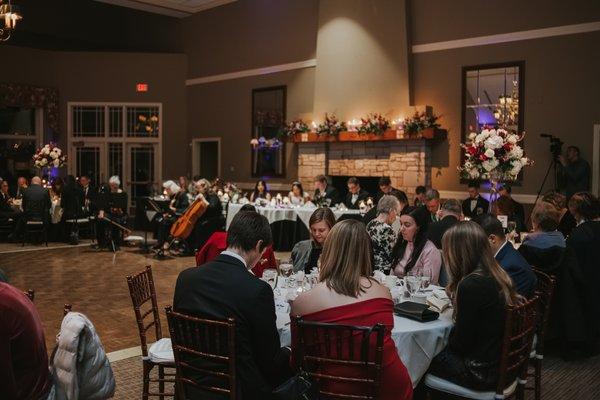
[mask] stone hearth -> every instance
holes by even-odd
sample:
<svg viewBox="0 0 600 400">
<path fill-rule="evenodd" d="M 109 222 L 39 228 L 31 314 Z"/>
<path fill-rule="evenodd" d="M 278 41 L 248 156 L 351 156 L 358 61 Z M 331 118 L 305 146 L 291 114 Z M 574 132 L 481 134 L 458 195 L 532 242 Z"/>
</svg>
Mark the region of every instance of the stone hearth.
<svg viewBox="0 0 600 400">
<path fill-rule="evenodd" d="M 321 174 L 329 176 L 341 176 L 374 177 L 389 176 L 394 187 L 404 190 L 412 203 L 416 187 L 420 185 L 431 186 L 431 141 L 420 139 L 411 140 L 402 139 L 396 141 L 364 142 L 299 143 L 298 144 L 298 177 L 307 189 L 313 190 L 315 176 Z"/>
</svg>

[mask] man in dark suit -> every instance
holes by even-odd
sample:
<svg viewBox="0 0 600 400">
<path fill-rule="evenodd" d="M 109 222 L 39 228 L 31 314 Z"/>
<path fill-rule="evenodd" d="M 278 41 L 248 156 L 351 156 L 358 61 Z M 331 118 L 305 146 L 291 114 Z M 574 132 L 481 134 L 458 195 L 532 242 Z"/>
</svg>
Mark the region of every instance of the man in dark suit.
<svg viewBox="0 0 600 400">
<path fill-rule="evenodd" d="M 359 205 L 361 201 L 366 201 L 370 194 L 366 191 L 361 188 L 359 180 L 355 177 L 350 177 L 347 182 L 348 192 L 346 195 L 344 203 L 348 209 L 359 209 Z"/>
<path fill-rule="evenodd" d="M 320 203 L 324 201 L 328 201 L 329 205 L 333 206 L 341 202 L 340 196 L 336 188 L 328 184 L 327 178 L 323 175 L 318 175 L 315 179 L 314 185 L 315 187 L 315 191 L 313 200 L 317 203 Z"/>
<path fill-rule="evenodd" d="M 51 200 L 47 189 L 41 186 L 42 182 L 40 177 L 32 177 L 30 186 L 24 191 L 22 199 L 22 206 L 23 212 L 16 228 L 16 236 L 19 237 L 24 233 L 26 221 L 34 220 L 41 221 L 45 224 L 49 222 L 50 216 L 49 211 L 51 207 Z"/>
<path fill-rule="evenodd" d="M 391 179 L 388 177 L 381 177 L 379 181 L 379 187 L 380 191 L 376 195 L 375 202 L 375 206 L 384 195 L 393 195 L 399 198 L 402 196 L 406 197 L 406 194 L 402 191 L 393 187 L 391 183 Z"/>
<path fill-rule="evenodd" d="M 27 183 L 27 179 L 24 177 L 19 177 L 17 180 L 17 185 L 11 194 L 11 197 L 18 200 L 22 199 L 23 195 L 25 191 L 28 187 Z"/>
<path fill-rule="evenodd" d="M 511 185 L 503 184 L 500 188 L 498 193 L 502 196 L 505 196 L 511 200 L 514 218 L 517 220 L 517 226 L 525 227 L 525 213 L 523 205 L 512 198 L 511 194 L 512 190 Z"/>
<path fill-rule="evenodd" d="M 515 249 L 511 243 L 507 241 L 501 222 L 493 214 L 482 214 L 475 218 L 475 221 L 480 224 L 486 233 L 496 260 L 511 278 L 518 293 L 528 298 L 533 294 L 537 281 L 536 277 L 530 266 L 523 256 Z"/>
<path fill-rule="evenodd" d="M 273 291 L 269 285 L 255 276 L 249 271 L 260 259 L 265 248 L 272 243 L 272 236 L 268 220 L 257 213 L 249 211 L 236 214 L 227 233 L 227 249 L 214 260 L 203 265 L 185 270 L 179 275 L 176 285 L 173 303 L 175 311 L 207 318 L 222 320 L 234 317 L 236 325 L 236 359 L 237 363 L 236 378 L 242 399 L 268 399 L 273 388 L 284 380 L 288 375 L 286 366 L 289 362 L 289 350 L 280 348 L 280 341 L 276 326 L 276 318 Z M 190 387 L 191 394 L 189 398 L 222 399 L 223 395 L 218 395 Z M 201 382 L 208 385 L 221 385 L 223 381 L 204 375 Z M 208 367 L 204 361 L 197 361 L 195 367 Z"/>
<path fill-rule="evenodd" d="M 86 175 L 82 175 L 79 179 L 79 184 L 81 185 L 81 189 L 83 193 L 84 202 L 83 205 L 84 208 L 94 215 L 97 209 L 96 203 L 98 192 L 97 188 L 91 184 L 90 178 Z"/>
<path fill-rule="evenodd" d="M 0 224 L 7 223 L 8 220 L 11 219 L 17 223 L 21 213 L 11 206 L 11 197 L 9 194 L 9 186 L 7 181 L 0 181 Z"/>
<path fill-rule="evenodd" d="M 471 181 L 468 186 L 469 197 L 463 201 L 462 206 L 462 212 L 465 217 L 472 219 L 477 216 L 488 212 L 489 208 L 489 202 L 480 195 L 479 190 L 480 186 L 479 182 Z"/>
<path fill-rule="evenodd" d="M 429 224 L 427 231 L 428 239 L 432 241 L 438 249 L 442 250 L 442 239 L 444 234 L 449 228 L 458 223 L 461 218 L 461 205 L 456 199 L 449 199 L 444 202 L 441 207 L 439 212 L 440 218 L 438 221 Z"/>
</svg>

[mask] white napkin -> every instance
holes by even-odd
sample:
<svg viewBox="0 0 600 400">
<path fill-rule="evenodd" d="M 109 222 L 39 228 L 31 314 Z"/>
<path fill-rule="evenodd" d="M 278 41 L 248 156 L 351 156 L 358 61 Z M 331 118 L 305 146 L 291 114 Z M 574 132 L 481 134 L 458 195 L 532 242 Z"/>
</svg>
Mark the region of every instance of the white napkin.
<svg viewBox="0 0 600 400">
<path fill-rule="evenodd" d="M 289 313 L 283 313 L 277 312 L 276 325 L 277 329 L 280 330 L 282 329 L 291 322 Z"/>
</svg>

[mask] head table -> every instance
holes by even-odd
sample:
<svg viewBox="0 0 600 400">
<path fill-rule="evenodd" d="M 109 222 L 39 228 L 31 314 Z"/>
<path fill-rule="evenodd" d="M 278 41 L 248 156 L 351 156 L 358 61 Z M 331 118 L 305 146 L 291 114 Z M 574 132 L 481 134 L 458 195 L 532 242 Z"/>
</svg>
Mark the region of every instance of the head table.
<svg viewBox="0 0 600 400">
<path fill-rule="evenodd" d="M 311 207 L 287 207 L 265 206 L 256 206 L 257 212 L 266 217 L 271 225 L 275 222 L 287 220 L 292 221 L 296 221 L 298 218 L 309 230 L 309 221 L 312 214 L 317 208 Z M 235 216 L 244 205 L 240 204 L 229 203 L 226 222 L 227 229 Z M 337 220 L 343 215 L 360 215 L 360 210 L 355 210 L 351 209 L 345 210 L 340 210 L 332 208 Z"/>
<path fill-rule="evenodd" d="M 420 322 L 394 315 L 394 325 L 391 335 L 399 355 L 409 374 L 414 388 L 426 372 L 433 359 L 447 344 L 450 333 L 453 326 L 452 315 L 452 309 L 446 309 L 437 320 L 429 322 Z M 287 294 L 285 289 L 275 289 L 275 298 L 277 321 L 277 326 L 282 346 L 291 346 L 291 338 L 289 306 L 286 300 Z M 442 289 L 432 285 L 432 289 Z"/>
</svg>

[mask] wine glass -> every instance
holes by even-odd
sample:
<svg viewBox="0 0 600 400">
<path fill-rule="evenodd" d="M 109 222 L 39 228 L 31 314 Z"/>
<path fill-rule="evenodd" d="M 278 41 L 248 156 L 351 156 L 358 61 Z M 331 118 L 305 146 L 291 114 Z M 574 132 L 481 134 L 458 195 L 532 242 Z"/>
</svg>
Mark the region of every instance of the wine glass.
<svg viewBox="0 0 600 400">
<path fill-rule="evenodd" d="M 279 268 L 280 270 L 281 275 L 285 278 L 285 281 L 288 287 L 290 287 L 290 277 L 293 273 L 293 266 L 289 261 L 281 264 Z"/>
<path fill-rule="evenodd" d="M 516 233 L 516 222 L 514 221 L 508 221 L 507 224 L 507 231 L 509 239 L 509 241 L 514 242 L 514 238 Z"/>
<path fill-rule="evenodd" d="M 421 282 L 421 291 L 425 291 L 429 286 L 431 282 L 432 276 L 432 272 L 430 268 L 426 267 L 422 269 Z"/>
<path fill-rule="evenodd" d="M 278 273 L 275 269 L 265 269 L 263 272 L 262 279 L 268 283 L 272 288 L 273 290 L 276 286 Z"/>
</svg>

